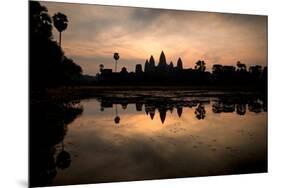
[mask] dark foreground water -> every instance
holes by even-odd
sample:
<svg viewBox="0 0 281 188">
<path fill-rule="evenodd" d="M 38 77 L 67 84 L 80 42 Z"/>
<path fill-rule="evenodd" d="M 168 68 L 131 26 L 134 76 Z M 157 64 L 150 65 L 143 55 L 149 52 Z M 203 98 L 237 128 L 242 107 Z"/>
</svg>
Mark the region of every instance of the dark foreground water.
<svg viewBox="0 0 281 188">
<path fill-rule="evenodd" d="M 186 177 L 263 172 L 267 172 L 267 109 L 266 99 L 259 94 L 245 93 L 235 94 L 231 93 L 169 92 L 162 92 L 109 93 L 96 98 L 64 104 L 38 104 L 31 106 L 31 125 L 30 130 L 31 136 L 30 165 L 31 185 L 41 186 L 122 181 Z"/>
</svg>

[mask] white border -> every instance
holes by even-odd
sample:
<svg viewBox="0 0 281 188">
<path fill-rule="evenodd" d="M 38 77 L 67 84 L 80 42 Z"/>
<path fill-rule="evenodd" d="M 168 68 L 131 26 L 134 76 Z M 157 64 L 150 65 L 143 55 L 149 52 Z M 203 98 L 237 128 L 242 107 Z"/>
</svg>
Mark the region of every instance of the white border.
<svg viewBox="0 0 281 188">
<path fill-rule="evenodd" d="M 281 136 L 280 111 L 279 107 L 281 94 L 280 90 L 281 86 L 279 78 L 281 67 L 281 60 L 279 55 L 281 52 L 280 44 L 281 26 L 281 14 L 279 1 L 275 0 L 172 0 L 137 0 L 139 1 L 127 0 L 67 0 L 69 2 L 111 5 L 117 5 L 177 9 L 221 12 L 255 14 L 269 15 L 269 46 L 268 50 L 269 54 L 269 113 L 269 173 L 263 174 L 238 175 L 179 179 L 130 182 L 122 183 L 115 183 L 69 186 L 70 187 L 133 187 L 203 187 L 231 187 L 235 188 L 240 187 L 280 187 L 280 180 L 281 140 Z M 0 33 L 1 38 L 0 43 L 1 48 L 0 55 L 1 68 L 0 79 L 1 83 L 0 96 L 1 123 L 0 136 L 1 141 L 0 174 L 1 179 L 0 183 L 0 187 L 27 187 L 27 164 L 28 114 L 27 108 L 28 102 L 28 79 L 28 34 L 27 15 L 28 5 L 27 1 L 17 0 L 1 2 L 1 9 L 0 13 L 1 23 Z"/>
</svg>

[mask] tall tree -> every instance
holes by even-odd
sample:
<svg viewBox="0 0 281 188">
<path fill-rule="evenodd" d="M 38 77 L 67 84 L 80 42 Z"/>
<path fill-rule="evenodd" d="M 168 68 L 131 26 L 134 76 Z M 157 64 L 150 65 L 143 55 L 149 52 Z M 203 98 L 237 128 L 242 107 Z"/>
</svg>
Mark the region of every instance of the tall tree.
<svg viewBox="0 0 281 188">
<path fill-rule="evenodd" d="M 54 25 L 59 32 L 59 45 L 61 48 L 61 33 L 66 29 L 68 25 L 68 21 L 67 16 L 62 13 L 59 12 L 57 13 L 53 16 Z"/>
<path fill-rule="evenodd" d="M 41 38 L 39 39 L 45 38 L 43 39 L 48 39 L 52 37 L 52 21 L 49 15 L 48 16 L 48 11 L 46 7 L 40 5 L 40 3 L 35 1 L 30 1 L 30 13 L 29 17 L 30 25 L 30 30 L 31 39 L 34 39 L 36 36 L 36 39 Z"/>
<path fill-rule="evenodd" d="M 241 63 L 242 62 L 238 61 L 237 64 L 238 71 L 246 71 L 247 69 L 246 70 L 246 65 Z"/>
<path fill-rule="evenodd" d="M 117 72 L 117 61 L 118 61 L 120 57 L 118 53 L 116 51 L 113 56 L 115 60 L 115 72 Z"/>
<path fill-rule="evenodd" d="M 199 60 L 199 61 L 196 62 L 195 69 L 201 72 L 204 72 L 206 68 L 206 65 L 204 61 Z"/>
<path fill-rule="evenodd" d="M 104 65 L 102 64 L 99 65 L 100 72 L 102 72 L 104 68 Z"/>
</svg>

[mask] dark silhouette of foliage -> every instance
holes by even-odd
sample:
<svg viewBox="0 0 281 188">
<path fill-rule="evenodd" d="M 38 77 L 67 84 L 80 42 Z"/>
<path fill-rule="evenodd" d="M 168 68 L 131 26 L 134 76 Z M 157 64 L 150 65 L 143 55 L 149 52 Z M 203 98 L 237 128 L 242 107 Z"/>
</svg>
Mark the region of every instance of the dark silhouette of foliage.
<svg viewBox="0 0 281 188">
<path fill-rule="evenodd" d="M 63 169 L 68 168 L 70 166 L 71 162 L 71 157 L 69 153 L 63 150 L 63 151 L 60 152 L 57 157 L 56 164 L 58 168 Z"/>
<path fill-rule="evenodd" d="M 53 19 L 54 25 L 59 32 L 59 45 L 61 48 L 61 33 L 66 29 L 68 25 L 68 21 L 67 16 L 62 13 L 59 12 L 57 13 L 53 16 Z"/>
<path fill-rule="evenodd" d="M 195 69 L 201 72 L 204 72 L 206 68 L 206 65 L 204 61 L 199 60 L 199 61 L 196 62 Z"/>
<path fill-rule="evenodd" d="M 206 112 L 204 106 L 205 105 L 199 104 L 197 108 L 195 110 L 195 114 L 197 119 L 199 120 L 204 119 L 206 115 Z"/>
<path fill-rule="evenodd" d="M 35 38 L 51 38 L 52 36 L 52 21 L 49 15 L 48 16 L 48 11 L 46 7 L 40 5 L 40 3 L 35 1 L 31 1 L 33 2 L 30 2 L 30 13 L 29 17 L 30 29 L 30 35 L 34 37 Z"/>
<path fill-rule="evenodd" d="M 237 63 L 238 71 L 247 71 L 246 65 L 241 63 L 239 60 Z"/>
<path fill-rule="evenodd" d="M 99 65 L 100 72 L 102 72 L 104 68 L 104 65 L 102 64 Z"/>
<path fill-rule="evenodd" d="M 121 72 L 119 73 L 124 74 L 128 74 L 128 72 L 126 68 L 127 67 L 122 67 Z"/>
<path fill-rule="evenodd" d="M 113 57 L 115 60 L 115 72 L 117 72 L 117 62 L 119 59 L 120 58 L 119 53 L 115 52 L 113 56 Z"/>
<path fill-rule="evenodd" d="M 214 74 L 218 74 L 222 72 L 223 68 L 223 66 L 219 64 L 214 64 L 212 69 L 213 73 Z"/>
<path fill-rule="evenodd" d="M 64 57 L 62 61 L 62 69 L 61 73 L 62 71 L 66 77 L 66 79 L 70 79 L 75 76 L 79 77 L 82 73 L 82 69 L 79 65 L 75 64 L 73 60 L 69 58 L 65 57 Z"/>
<path fill-rule="evenodd" d="M 57 168 L 64 169 L 69 167 L 71 163 L 71 157 L 68 152 L 64 151 L 63 144 L 63 140 L 66 134 L 68 129 L 68 125 L 75 119 L 83 113 L 83 107 L 79 105 L 79 102 L 71 103 L 43 102 L 45 103 L 32 103 L 30 106 L 30 140 L 29 144 L 30 150 L 30 186 L 44 186 L 51 185 L 53 180 L 57 173 Z M 62 151 L 58 152 L 59 153 L 56 159 L 55 158 L 57 148 L 55 146 L 62 142 Z"/>
<path fill-rule="evenodd" d="M 30 37 L 30 48 L 29 52 L 30 62 L 30 85 L 31 89 L 45 89 L 46 87 L 50 87 L 62 85 L 73 84 L 76 82 L 75 79 L 80 79 L 82 71 L 81 67 L 75 64 L 74 61 L 66 57 L 63 52 L 60 46 L 53 40 L 52 27 L 52 18 L 48 15 L 48 11 L 46 7 L 40 5 L 40 3 L 35 1 L 29 1 L 30 9 L 29 15 L 30 27 L 29 33 Z M 65 21 L 59 27 L 59 22 L 62 22 L 56 19 L 55 24 L 60 32 L 66 29 Z M 63 18 L 61 20 L 66 20 Z"/>
<path fill-rule="evenodd" d="M 236 113 L 240 115 L 245 115 L 246 111 L 246 104 L 237 104 L 236 107 Z"/>
</svg>

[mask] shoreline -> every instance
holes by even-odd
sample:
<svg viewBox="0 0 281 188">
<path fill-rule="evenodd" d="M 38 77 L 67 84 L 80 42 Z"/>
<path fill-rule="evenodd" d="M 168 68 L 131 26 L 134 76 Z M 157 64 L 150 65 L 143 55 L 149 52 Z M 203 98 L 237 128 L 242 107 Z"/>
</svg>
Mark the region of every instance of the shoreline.
<svg viewBox="0 0 281 188">
<path fill-rule="evenodd" d="M 148 92 L 148 95 L 153 95 L 153 92 L 160 92 L 164 94 L 167 93 L 169 94 L 179 92 L 184 92 L 188 96 L 216 96 L 220 93 L 219 95 L 224 95 L 253 94 L 253 93 L 258 94 L 266 95 L 266 92 L 260 88 L 254 87 L 249 87 L 233 86 L 229 87 L 223 86 L 177 86 L 165 86 L 167 87 L 159 86 L 62 86 L 64 87 L 47 88 L 43 91 L 35 90 L 30 89 L 29 94 L 30 104 L 45 102 L 68 102 L 78 100 L 101 97 L 112 94 L 125 94 L 129 97 L 131 94 L 136 95 L 140 93 Z"/>
</svg>

